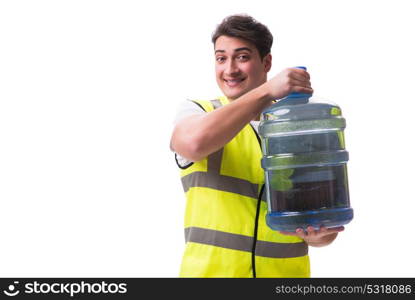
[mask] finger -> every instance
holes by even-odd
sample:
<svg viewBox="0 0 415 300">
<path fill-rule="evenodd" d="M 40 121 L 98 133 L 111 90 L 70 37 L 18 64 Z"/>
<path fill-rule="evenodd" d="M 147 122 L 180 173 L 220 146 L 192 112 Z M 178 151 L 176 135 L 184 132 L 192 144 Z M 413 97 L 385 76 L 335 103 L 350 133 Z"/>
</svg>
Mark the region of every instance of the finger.
<svg viewBox="0 0 415 300">
<path fill-rule="evenodd" d="M 302 228 L 297 228 L 295 232 L 296 232 L 297 236 L 303 239 L 305 239 L 307 234 Z"/>
<path fill-rule="evenodd" d="M 309 226 L 308 225 L 307 230 L 308 235 L 313 236 L 314 236 L 319 232 L 315 230 L 313 226 Z"/>
<path fill-rule="evenodd" d="M 327 230 L 327 226 L 326 228 L 323 224 L 320 228 L 320 232 L 326 234 L 328 229 Z"/>
<path fill-rule="evenodd" d="M 340 227 L 335 227 L 329 228 L 327 229 L 327 233 L 335 233 L 343 231 L 345 229 L 344 226 L 338 226 Z"/>
<path fill-rule="evenodd" d="M 292 92 L 304 93 L 309 94 L 313 94 L 313 92 L 314 92 L 312 88 L 310 88 L 299 86 L 295 86 L 292 88 Z"/>
<path fill-rule="evenodd" d="M 295 73 L 290 76 L 291 81 L 292 80 L 296 80 L 302 82 L 310 82 L 310 77 L 308 76 L 304 76 L 301 74 L 295 74 Z"/>
<path fill-rule="evenodd" d="M 290 85 L 292 86 L 296 86 L 307 87 L 311 88 L 311 82 L 307 80 L 306 81 L 302 81 L 295 79 L 291 79 L 289 82 Z"/>
<path fill-rule="evenodd" d="M 304 78 L 308 80 L 310 79 L 310 77 L 309 73 L 305 70 L 297 68 L 292 68 L 293 72 L 291 73 L 293 77 L 300 79 L 300 78 Z"/>
<path fill-rule="evenodd" d="M 296 232 L 281 231 L 277 231 L 280 233 L 284 235 L 295 236 L 297 235 Z"/>
<path fill-rule="evenodd" d="M 310 82 L 310 79 L 306 77 L 302 76 L 297 76 L 299 75 L 291 74 L 293 75 L 289 76 L 289 80 L 293 81 L 306 82 Z"/>
</svg>

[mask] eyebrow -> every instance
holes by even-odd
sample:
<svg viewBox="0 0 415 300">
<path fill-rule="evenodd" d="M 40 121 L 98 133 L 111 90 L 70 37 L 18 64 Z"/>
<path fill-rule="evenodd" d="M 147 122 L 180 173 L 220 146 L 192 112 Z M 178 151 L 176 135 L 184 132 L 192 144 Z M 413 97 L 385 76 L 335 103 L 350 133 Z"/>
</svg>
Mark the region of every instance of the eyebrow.
<svg viewBox="0 0 415 300">
<path fill-rule="evenodd" d="M 248 51 L 252 53 L 252 50 L 250 48 L 246 47 L 242 47 L 234 49 L 235 52 L 247 50 L 245 51 Z M 219 52 L 223 53 L 226 51 L 224 50 L 215 50 L 215 53 Z"/>
</svg>

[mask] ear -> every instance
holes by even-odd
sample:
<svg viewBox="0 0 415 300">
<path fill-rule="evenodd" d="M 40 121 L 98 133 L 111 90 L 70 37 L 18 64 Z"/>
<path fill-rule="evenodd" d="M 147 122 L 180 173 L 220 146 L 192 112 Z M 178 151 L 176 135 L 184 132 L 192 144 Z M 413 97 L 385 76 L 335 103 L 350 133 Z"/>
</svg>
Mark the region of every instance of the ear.
<svg viewBox="0 0 415 300">
<path fill-rule="evenodd" d="M 263 63 L 265 72 L 268 73 L 270 71 L 272 64 L 272 56 L 270 53 L 266 55 L 263 59 Z"/>
</svg>

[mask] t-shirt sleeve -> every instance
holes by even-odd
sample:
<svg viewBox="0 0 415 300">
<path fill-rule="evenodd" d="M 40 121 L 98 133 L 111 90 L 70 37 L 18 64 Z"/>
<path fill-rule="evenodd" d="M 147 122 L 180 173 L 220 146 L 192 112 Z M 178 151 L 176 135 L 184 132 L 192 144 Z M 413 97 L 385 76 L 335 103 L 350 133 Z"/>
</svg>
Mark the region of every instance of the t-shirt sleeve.
<svg viewBox="0 0 415 300">
<path fill-rule="evenodd" d="M 189 100 L 180 103 L 177 109 L 175 118 L 173 122 L 175 126 L 179 121 L 180 121 L 185 118 L 192 115 L 199 115 L 204 114 L 206 113 L 201 106 L 200 106 L 194 102 Z"/>
<path fill-rule="evenodd" d="M 201 106 L 200 106 L 194 102 L 189 100 L 188 100 L 181 102 L 178 106 L 175 117 L 173 123 L 174 126 L 180 121 L 183 119 L 192 115 L 201 115 L 206 113 Z M 176 153 L 175 152 L 176 158 L 176 160 L 178 164 L 181 168 L 184 168 L 188 166 L 193 163 L 193 162 L 183 157 Z"/>
</svg>

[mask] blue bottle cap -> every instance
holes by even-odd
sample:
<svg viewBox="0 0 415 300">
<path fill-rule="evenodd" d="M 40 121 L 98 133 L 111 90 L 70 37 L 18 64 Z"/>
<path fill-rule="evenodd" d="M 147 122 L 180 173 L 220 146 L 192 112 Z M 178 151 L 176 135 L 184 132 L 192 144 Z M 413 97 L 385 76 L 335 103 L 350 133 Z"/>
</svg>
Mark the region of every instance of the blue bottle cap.
<svg viewBox="0 0 415 300">
<path fill-rule="evenodd" d="M 308 69 L 304 66 L 296 66 L 295 68 L 306 70 Z"/>
</svg>

